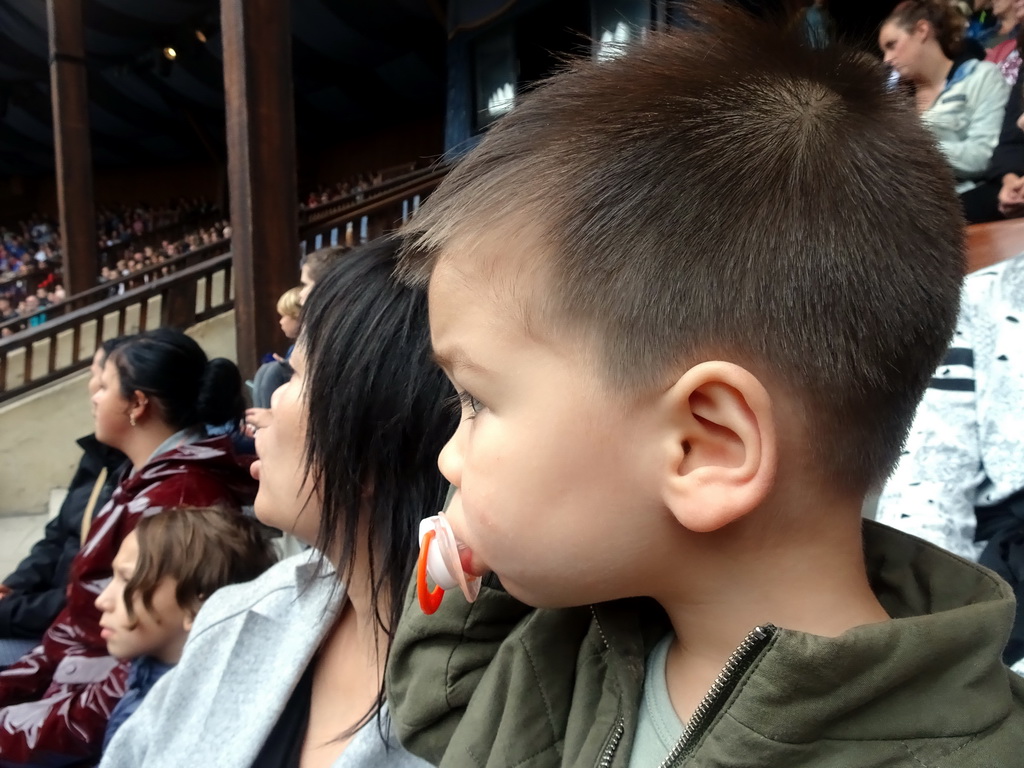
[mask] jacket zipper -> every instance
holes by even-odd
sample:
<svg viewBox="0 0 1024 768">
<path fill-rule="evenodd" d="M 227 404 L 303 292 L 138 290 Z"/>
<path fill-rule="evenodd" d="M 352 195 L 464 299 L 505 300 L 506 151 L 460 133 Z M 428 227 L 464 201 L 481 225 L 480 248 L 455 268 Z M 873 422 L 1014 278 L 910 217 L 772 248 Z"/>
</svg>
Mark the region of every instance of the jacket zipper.
<svg viewBox="0 0 1024 768">
<path fill-rule="evenodd" d="M 686 726 L 681 737 L 659 768 L 670 768 L 678 764 L 679 759 L 689 753 L 704 734 L 714 718 L 719 712 L 740 679 L 773 636 L 777 628 L 773 625 L 768 624 L 754 628 L 749 632 L 739 646 L 731 655 L 709 690 L 698 705 Z"/>
<path fill-rule="evenodd" d="M 625 726 L 623 717 L 619 714 L 617 716 L 615 725 L 605 748 L 602 752 L 597 768 L 611 768 L 613 758 L 615 753 L 624 734 Z M 608 641 L 595 609 L 591 604 L 590 609 L 602 640 L 606 650 L 611 650 Z"/>
<path fill-rule="evenodd" d="M 608 743 L 602 754 L 597 768 L 611 768 L 613 758 L 615 753 L 624 734 L 624 719 L 619 716 Z"/>
</svg>

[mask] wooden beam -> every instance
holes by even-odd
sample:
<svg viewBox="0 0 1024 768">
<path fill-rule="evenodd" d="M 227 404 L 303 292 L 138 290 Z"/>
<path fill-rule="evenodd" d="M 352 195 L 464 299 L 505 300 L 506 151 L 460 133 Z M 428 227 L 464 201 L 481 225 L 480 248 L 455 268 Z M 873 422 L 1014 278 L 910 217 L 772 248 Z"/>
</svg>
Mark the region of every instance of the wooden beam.
<svg viewBox="0 0 1024 768">
<path fill-rule="evenodd" d="M 49 60 L 53 114 L 57 190 L 61 234 L 64 284 L 70 296 L 95 286 L 98 275 L 97 239 L 89 126 L 83 19 L 81 0 L 47 0 L 49 35 Z"/>
<path fill-rule="evenodd" d="M 294 102 L 292 81 L 290 4 L 276 0 L 222 0 L 221 5 L 229 176 L 238 358 L 239 365 L 246 378 L 254 375 L 261 355 L 284 345 L 277 323 L 276 302 L 281 293 L 298 282 L 299 261 Z"/>
</svg>

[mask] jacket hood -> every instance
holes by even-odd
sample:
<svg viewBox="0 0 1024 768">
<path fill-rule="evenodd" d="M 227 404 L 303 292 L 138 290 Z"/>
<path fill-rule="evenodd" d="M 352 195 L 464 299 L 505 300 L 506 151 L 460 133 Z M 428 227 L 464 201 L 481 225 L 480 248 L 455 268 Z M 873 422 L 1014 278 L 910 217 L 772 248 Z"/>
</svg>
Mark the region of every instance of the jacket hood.
<svg viewBox="0 0 1024 768">
<path fill-rule="evenodd" d="M 122 489 L 131 495 L 140 489 L 168 479 L 177 475 L 200 468 L 203 473 L 211 476 L 234 494 L 241 505 L 250 504 L 255 494 L 255 482 L 248 471 L 256 456 L 240 456 L 235 453 L 231 439 L 227 436 L 217 436 L 178 446 L 150 459 L 141 470 L 123 480 Z"/>
</svg>

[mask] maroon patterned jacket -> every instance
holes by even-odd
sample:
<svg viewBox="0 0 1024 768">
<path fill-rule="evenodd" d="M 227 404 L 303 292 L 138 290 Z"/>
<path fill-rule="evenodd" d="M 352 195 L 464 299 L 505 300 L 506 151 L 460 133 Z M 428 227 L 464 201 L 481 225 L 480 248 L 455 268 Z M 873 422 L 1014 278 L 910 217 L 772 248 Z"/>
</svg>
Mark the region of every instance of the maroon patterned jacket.
<svg viewBox="0 0 1024 768">
<path fill-rule="evenodd" d="M 96 515 L 82 548 L 71 565 L 67 605 L 46 632 L 40 646 L 0 674 L 0 766 L 44 765 L 49 766 L 89 765 L 97 762 L 109 714 L 123 694 L 129 665 L 107 655 L 105 642 L 100 638 L 100 613 L 93 603 L 112 575 L 111 563 L 121 543 L 143 515 L 154 515 L 165 507 L 223 505 L 236 509 L 251 503 L 257 486 L 247 471 L 253 457 L 236 457 L 228 437 L 215 437 L 176 447 L 152 459 L 141 471 L 124 479 L 101 512 Z"/>
</svg>

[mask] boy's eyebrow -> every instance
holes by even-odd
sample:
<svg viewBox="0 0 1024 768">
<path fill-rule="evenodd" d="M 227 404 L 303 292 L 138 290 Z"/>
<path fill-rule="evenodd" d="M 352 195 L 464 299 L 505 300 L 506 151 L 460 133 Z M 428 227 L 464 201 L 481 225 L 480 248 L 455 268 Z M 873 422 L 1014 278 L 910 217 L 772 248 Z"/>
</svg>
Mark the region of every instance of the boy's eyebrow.
<svg viewBox="0 0 1024 768">
<path fill-rule="evenodd" d="M 469 358 L 461 348 L 457 347 L 452 347 L 442 350 L 433 350 L 432 357 L 436 364 L 445 371 L 452 372 L 458 369 L 462 369 L 484 374 L 490 373 L 488 370 L 469 359 Z"/>
</svg>

